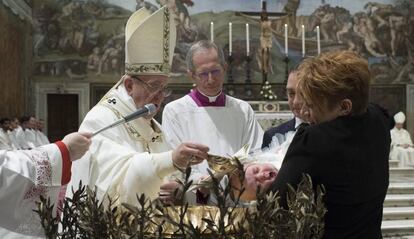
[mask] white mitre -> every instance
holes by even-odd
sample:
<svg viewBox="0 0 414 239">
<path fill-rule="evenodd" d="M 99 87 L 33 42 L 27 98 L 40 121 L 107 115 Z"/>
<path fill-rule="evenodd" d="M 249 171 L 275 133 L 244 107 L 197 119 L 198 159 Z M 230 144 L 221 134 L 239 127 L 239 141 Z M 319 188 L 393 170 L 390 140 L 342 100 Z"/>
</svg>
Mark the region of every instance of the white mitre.
<svg viewBox="0 0 414 239">
<path fill-rule="evenodd" d="M 398 113 L 394 115 L 394 117 L 395 123 L 399 123 L 401 124 L 405 122 L 405 116 L 403 112 L 398 112 Z"/>
<path fill-rule="evenodd" d="M 131 15 L 127 22 L 125 30 L 125 73 L 132 75 L 164 75 L 168 76 L 170 72 L 176 40 L 176 29 L 174 19 L 168 8 L 164 6 L 152 14 L 145 8 L 140 9 Z"/>
</svg>

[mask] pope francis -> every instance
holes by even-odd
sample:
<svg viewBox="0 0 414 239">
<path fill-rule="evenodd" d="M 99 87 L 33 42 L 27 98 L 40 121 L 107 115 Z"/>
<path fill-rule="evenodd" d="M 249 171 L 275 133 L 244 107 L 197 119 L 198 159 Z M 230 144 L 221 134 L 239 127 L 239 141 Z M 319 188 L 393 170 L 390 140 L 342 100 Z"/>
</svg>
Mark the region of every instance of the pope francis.
<svg viewBox="0 0 414 239">
<path fill-rule="evenodd" d="M 160 125 L 152 118 L 157 112 L 165 97 L 169 95 L 167 87 L 168 79 L 176 38 L 176 33 L 174 19 L 167 8 L 165 6 L 152 14 L 144 8 L 133 13 L 126 24 L 125 35 L 125 74 L 120 80 L 100 101 L 86 116 L 81 125 L 79 131 L 94 132 L 134 112 L 148 103 L 154 103 L 157 107 L 156 112 L 146 117 L 137 119 L 103 132 L 94 137 L 89 151 L 79 160 L 72 165 L 72 179 L 68 186 L 67 196 L 71 196 L 71 186 L 76 190 L 80 180 L 92 188 L 96 187 L 98 198 L 102 200 L 108 195 L 112 198 L 117 198 L 119 203 L 127 202 L 133 204 L 137 203 L 136 194 L 144 194 L 152 199 L 157 197 L 160 186 L 165 178 L 179 168 L 183 168 L 190 164 L 197 164 L 207 157 L 208 147 L 200 144 L 182 143 L 176 149 L 171 150 L 165 141 Z"/>
</svg>

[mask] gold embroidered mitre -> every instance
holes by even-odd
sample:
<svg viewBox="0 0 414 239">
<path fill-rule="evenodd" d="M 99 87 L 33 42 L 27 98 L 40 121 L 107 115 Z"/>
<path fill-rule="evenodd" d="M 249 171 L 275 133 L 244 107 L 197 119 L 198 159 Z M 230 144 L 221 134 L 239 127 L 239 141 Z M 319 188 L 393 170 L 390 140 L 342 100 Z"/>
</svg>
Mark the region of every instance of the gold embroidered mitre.
<svg viewBox="0 0 414 239">
<path fill-rule="evenodd" d="M 176 42 L 176 29 L 174 19 L 168 8 L 164 6 L 152 14 L 145 8 L 140 9 L 131 15 L 127 22 L 125 32 L 125 73 L 133 75 L 169 75 L 173 57 L 173 54 Z"/>
</svg>

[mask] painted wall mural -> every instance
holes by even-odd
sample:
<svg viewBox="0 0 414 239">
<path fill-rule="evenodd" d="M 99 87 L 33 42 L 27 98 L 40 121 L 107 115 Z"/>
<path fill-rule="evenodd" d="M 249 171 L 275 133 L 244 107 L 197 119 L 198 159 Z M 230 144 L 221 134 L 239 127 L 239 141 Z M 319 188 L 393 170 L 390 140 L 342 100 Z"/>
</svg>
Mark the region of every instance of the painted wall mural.
<svg viewBox="0 0 414 239">
<path fill-rule="evenodd" d="M 262 82 L 261 68 L 260 64 L 261 54 L 260 38 L 261 34 L 261 22 L 260 17 L 261 1 L 241 0 L 226 1 L 176 0 L 153 0 L 149 1 L 137 0 L 35 0 L 33 14 L 35 20 L 34 29 L 35 76 L 43 78 L 82 80 L 93 82 L 115 81 L 123 71 L 124 53 L 124 26 L 129 16 L 136 8 L 145 7 L 154 11 L 162 5 L 167 5 L 174 11 L 178 32 L 178 42 L 174 56 L 173 75 L 179 81 L 185 81 L 185 54 L 192 43 L 201 39 L 210 39 L 212 28 L 215 42 L 224 49 L 225 54 L 229 56 L 229 22 L 232 22 L 232 47 L 231 76 L 234 83 L 243 83 L 249 80 L 253 83 Z M 305 31 L 306 56 L 317 56 L 317 26 L 320 30 L 320 47 L 322 52 L 337 49 L 346 49 L 357 51 L 369 60 L 374 76 L 374 84 L 414 83 L 413 51 L 414 47 L 414 3 L 409 0 L 346 1 L 332 0 L 267 0 L 267 11 L 270 17 L 271 41 L 269 76 L 269 83 L 283 83 L 286 78 L 285 35 L 285 24 L 287 24 L 288 56 L 288 68 L 302 60 L 302 24 Z M 246 45 L 246 23 L 249 23 L 249 50 Z M 246 67 L 251 69 L 251 74 L 247 77 Z M 246 58 L 248 49 L 250 59 Z"/>
<path fill-rule="evenodd" d="M 371 100 L 387 108 L 391 114 L 401 111 L 406 111 L 410 102 L 406 102 L 406 84 L 414 84 L 414 0 L 266 0 L 267 22 L 261 20 L 262 0 L 89 0 L 33 0 L 33 81 L 38 82 L 55 82 L 65 86 L 80 82 L 89 83 L 91 108 L 124 72 L 124 29 L 126 21 L 135 10 L 144 7 L 153 11 L 166 4 L 174 13 L 178 31 L 178 40 L 174 55 L 172 79 L 170 85 L 174 93 L 165 102 L 176 99 L 187 93 L 192 86 L 186 75 L 185 56 L 192 43 L 202 39 L 214 39 L 217 45 L 223 49 L 229 65 L 229 69 L 224 88 L 225 92 L 245 100 L 255 101 L 265 99 L 261 93 L 265 86 L 277 96 L 277 100 L 286 100 L 285 83 L 288 71 L 303 59 L 303 38 L 305 42 L 305 57 L 317 56 L 319 47 L 321 52 L 339 49 L 347 49 L 355 51 L 368 59 L 373 75 L 373 85 L 371 89 Z M 268 62 L 266 66 L 268 85 L 264 85 L 263 62 Z M 248 23 L 249 34 L 245 34 Z M 268 61 L 264 60 L 263 53 L 265 53 Z M 263 52 L 263 45 L 269 51 Z M 229 25 L 230 21 L 232 26 L 230 34 Z M 230 35 L 232 40 L 229 45 Z"/>
<path fill-rule="evenodd" d="M 34 74 L 44 79 L 64 80 L 67 79 L 71 80 L 92 79 L 108 76 L 118 76 L 123 72 L 124 58 L 124 26 L 131 12 L 118 6 L 109 4 L 104 1 L 72 1 L 38 0 L 34 2 L 33 16 L 34 20 Z"/>
</svg>

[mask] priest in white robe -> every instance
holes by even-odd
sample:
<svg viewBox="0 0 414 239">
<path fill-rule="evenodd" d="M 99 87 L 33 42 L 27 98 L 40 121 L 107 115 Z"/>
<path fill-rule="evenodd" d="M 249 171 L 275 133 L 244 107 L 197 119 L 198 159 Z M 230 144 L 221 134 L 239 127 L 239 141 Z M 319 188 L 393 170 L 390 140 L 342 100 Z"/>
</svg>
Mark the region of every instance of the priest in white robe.
<svg viewBox="0 0 414 239">
<path fill-rule="evenodd" d="M 0 118 L 0 150 L 11 150 L 15 149 L 13 146 L 13 142 L 12 142 L 8 133 L 8 132 L 11 128 L 10 123 L 10 119 L 6 118 L 2 118 L 1 120 Z"/>
<path fill-rule="evenodd" d="M 27 139 L 26 138 L 25 130 L 28 130 L 22 125 L 18 125 L 16 129 L 15 130 L 15 137 L 20 149 L 30 149 L 31 147 L 28 143 Z"/>
<path fill-rule="evenodd" d="M 0 150 L 13 150 L 13 146 L 9 136 L 7 133 L 7 131 L 2 128 L 0 128 Z"/>
<path fill-rule="evenodd" d="M 232 155 L 238 151 L 247 143 L 252 150 L 261 148 L 263 134 L 263 130 L 255 118 L 254 111 L 248 103 L 242 100 L 226 95 L 223 91 L 223 84 L 225 77 L 225 72 L 227 67 L 222 50 L 216 46 L 213 42 L 204 40 L 194 44 L 187 54 L 187 71 L 189 76 L 195 83 L 196 87 L 190 93 L 179 99 L 167 104 L 163 112 L 162 124 L 168 143 L 174 147 L 182 142 L 187 141 L 203 143 L 209 147 L 212 154 L 225 156 Z M 204 162 L 193 167 L 192 178 L 195 179 L 202 175 L 208 175 L 207 170 L 208 166 L 206 160 Z"/>
<path fill-rule="evenodd" d="M 69 182 L 71 175 L 71 160 L 75 160 L 81 157 L 87 150 L 91 142 L 89 138 L 90 134 L 73 133 L 68 135 L 61 141 L 30 150 L 18 150 L 12 151 L 0 150 L 0 234 L 0 238 L 30 238 L 44 235 L 39 216 L 32 210 L 37 208 L 34 202 L 39 201 L 39 196 L 50 197 L 52 203 L 55 203 L 55 212 L 56 210 L 56 200 L 61 186 Z"/>
<path fill-rule="evenodd" d="M 159 188 L 164 179 L 180 168 L 187 167 L 187 162 L 198 163 L 207 156 L 208 147 L 199 144 L 185 143 L 177 146 L 173 151 L 166 142 L 160 126 L 153 118 L 156 112 L 143 118 L 140 118 L 102 132 L 94 137 L 89 152 L 81 159 L 74 163 L 72 167 L 73 175 L 67 191 L 67 196 L 71 196 L 71 187 L 77 188 L 80 180 L 85 184 L 97 190 L 97 197 L 102 200 L 108 196 L 120 203 L 124 202 L 137 205 L 136 195 L 143 193 L 152 200 L 158 197 Z M 94 132 L 134 112 L 148 103 L 156 104 L 158 111 L 164 98 L 170 94 L 166 88 L 175 45 L 176 33 L 174 19 L 167 8 L 163 7 L 152 14 L 145 7 L 132 14 L 127 23 L 125 32 L 126 48 L 126 62 L 125 69 L 126 73 L 121 79 L 86 116 L 78 130 Z"/>
<path fill-rule="evenodd" d="M 395 123 L 395 127 L 390 131 L 391 137 L 391 142 L 390 159 L 399 161 L 399 166 L 402 167 L 408 167 L 406 166 L 413 167 L 414 165 L 414 148 L 412 140 L 410 135 L 408 131 L 403 128 L 403 125 L 405 121 L 405 116 L 403 112 L 398 112 L 394 117 Z"/>
<path fill-rule="evenodd" d="M 36 121 L 36 138 L 40 145 L 42 145 L 49 144 L 50 142 L 48 138 L 44 132 L 43 133 L 43 128 L 44 124 L 42 119 L 40 119 Z"/>
</svg>

